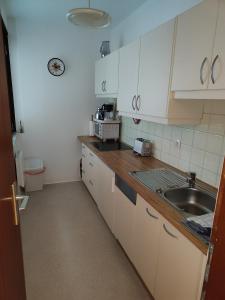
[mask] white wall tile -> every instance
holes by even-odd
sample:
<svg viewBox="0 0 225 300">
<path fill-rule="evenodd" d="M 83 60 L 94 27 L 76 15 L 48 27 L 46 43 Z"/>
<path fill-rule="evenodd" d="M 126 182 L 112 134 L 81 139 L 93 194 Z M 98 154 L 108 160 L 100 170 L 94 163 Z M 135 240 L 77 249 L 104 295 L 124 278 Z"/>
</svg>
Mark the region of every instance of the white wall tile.
<svg viewBox="0 0 225 300">
<path fill-rule="evenodd" d="M 205 149 L 206 144 L 207 140 L 207 133 L 199 131 L 195 131 L 193 139 L 193 147 L 196 148 L 201 149 Z"/>
<path fill-rule="evenodd" d="M 206 102 L 205 107 L 205 113 L 200 125 L 196 126 L 176 126 L 156 124 L 157 123 L 143 121 L 137 127 L 133 122 L 131 118 L 122 118 L 122 122 L 126 125 L 122 127 L 122 140 L 133 146 L 136 137 L 143 137 L 152 140 L 154 144 L 154 156 L 163 161 L 184 171 L 192 171 L 196 172 L 198 178 L 210 184 L 217 186 L 218 185 L 223 164 L 223 158 L 225 154 L 225 141 L 224 137 L 225 133 L 225 124 L 225 116 L 222 115 L 223 112 L 222 105 L 218 105 L 222 112 L 219 116 L 208 113 L 210 110 L 219 111 L 219 109 L 215 109 L 209 100 L 209 103 Z M 177 139 L 181 140 L 181 149 L 177 148 L 176 143 Z M 224 103 L 224 113 L 225 111 L 225 101 Z"/>
<path fill-rule="evenodd" d="M 206 152 L 205 155 L 204 163 L 203 168 L 208 170 L 217 174 L 219 169 L 220 163 L 220 156 L 215 154 Z"/>
<path fill-rule="evenodd" d="M 216 135 L 209 133 L 207 139 L 206 147 L 206 151 L 216 154 L 221 154 L 222 152 L 224 139 L 223 136 L 217 135 Z"/>
<path fill-rule="evenodd" d="M 184 129 L 182 133 L 182 135 L 181 139 L 182 143 L 188 145 L 192 145 L 193 141 L 193 139 L 194 133 L 192 129 Z"/>
</svg>

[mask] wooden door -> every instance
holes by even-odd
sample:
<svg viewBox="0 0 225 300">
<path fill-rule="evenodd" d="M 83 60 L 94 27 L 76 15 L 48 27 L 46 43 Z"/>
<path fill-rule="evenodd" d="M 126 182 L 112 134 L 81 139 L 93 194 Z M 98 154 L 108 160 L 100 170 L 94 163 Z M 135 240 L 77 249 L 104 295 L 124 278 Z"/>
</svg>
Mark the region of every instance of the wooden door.
<svg viewBox="0 0 225 300">
<path fill-rule="evenodd" d="M 214 247 L 208 279 L 208 281 L 206 284 L 206 295 L 205 300 L 225 300 L 225 286 L 224 282 L 225 270 L 225 163 L 224 163 L 221 180 L 218 196 L 213 227 L 212 236 L 211 240 Z"/>
<path fill-rule="evenodd" d="M 175 228 L 168 222 L 164 218 L 160 235 L 159 252 L 155 291 L 155 299 L 160 300 L 199 300 L 199 292 L 202 286 L 202 273 L 203 265 L 206 259 L 205 255 Z"/>
<path fill-rule="evenodd" d="M 178 17 L 177 32 L 175 48 L 175 54 L 173 71 L 172 90 L 177 91 L 204 90 L 208 88 L 209 71 L 210 67 L 214 41 L 218 8 L 218 0 L 204 0 L 202 3 L 188 11 Z"/>
<path fill-rule="evenodd" d="M 139 71 L 139 67 L 140 45 L 140 39 L 120 49 L 119 77 L 119 89 L 117 103 L 117 107 L 119 112 L 134 113 L 136 112 L 136 108 L 135 103 L 137 95 L 137 91 Z"/>
<path fill-rule="evenodd" d="M 134 249 L 134 253 L 133 262 L 137 270 L 151 293 L 154 297 L 155 278 L 156 278 L 158 255 L 159 249 L 159 244 L 160 232 L 162 223 L 161 219 L 161 215 L 154 209 L 142 198 L 138 195 L 137 203 L 136 208 L 136 217 L 134 229 L 134 243 L 133 247 Z"/>
<path fill-rule="evenodd" d="M 139 97 L 137 102 L 139 111 L 137 113 L 157 117 L 167 117 L 167 107 L 171 68 L 173 47 L 175 23 L 174 19 L 162 25 L 156 29 L 148 33 L 141 38 L 140 65 L 138 92 Z"/>
<path fill-rule="evenodd" d="M 215 41 L 214 49 L 212 59 L 212 66 L 209 83 L 209 89 L 225 89 L 225 0 L 219 0 L 219 12 L 217 26 Z"/>
<path fill-rule="evenodd" d="M 22 250 L 21 241 L 20 226 L 15 224 L 13 201 L 12 185 L 16 180 L 14 159 L 13 155 L 12 138 L 9 105 L 9 95 L 7 81 L 5 57 L 2 30 L 2 25 L 0 25 L 0 71 L 1 69 L 0 78 L 0 240 L 0 299 L 9 300 L 26 300 Z"/>
</svg>

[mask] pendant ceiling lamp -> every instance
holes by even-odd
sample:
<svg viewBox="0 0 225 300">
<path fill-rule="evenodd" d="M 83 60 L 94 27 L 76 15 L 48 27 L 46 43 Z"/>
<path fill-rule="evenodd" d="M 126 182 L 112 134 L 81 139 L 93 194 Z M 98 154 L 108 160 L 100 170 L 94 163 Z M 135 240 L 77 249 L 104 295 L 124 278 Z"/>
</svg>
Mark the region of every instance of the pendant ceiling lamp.
<svg viewBox="0 0 225 300">
<path fill-rule="evenodd" d="M 111 21 L 111 19 L 110 15 L 106 12 L 101 10 L 95 9 L 90 7 L 90 0 L 88 0 L 89 2 L 89 7 L 87 8 L 76 8 L 69 11 L 66 16 L 69 21 L 75 25 L 89 27 L 100 28 L 104 28 L 110 25 Z"/>
</svg>

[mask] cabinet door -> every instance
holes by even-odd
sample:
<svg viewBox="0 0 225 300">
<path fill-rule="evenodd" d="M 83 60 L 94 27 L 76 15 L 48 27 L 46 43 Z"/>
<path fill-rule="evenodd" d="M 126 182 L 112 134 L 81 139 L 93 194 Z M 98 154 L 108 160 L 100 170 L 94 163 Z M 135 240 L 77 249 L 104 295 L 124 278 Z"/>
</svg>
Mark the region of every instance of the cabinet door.
<svg viewBox="0 0 225 300">
<path fill-rule="evenodd" d="M 139 79 L 137 104 L 138 108 L 138 113 L 152 116 L 161 117 L 167 116 L 167 107 L 170 77 L 174 36 L 175 20 L 172 20 L 145 35 L 141 38 L 140 65 Z"/>
<path fill-rule="evenodd" d="M 101 212 L 105 220 L 112 232 L 114 232 L 114 226 L 115 208 L 115 204 L 113 196 L 114 174 L 111 169 L 110 169 L 101 161 L 99 161 L 98 170 L 99 189 L 99 193 L 97 202 L 99 209 Z"/>
<path fill-rule="evenodd" d="M 118 111 L 129 113 L 136 112 L 135 100 L 137 96 L 138 77 L 139 69 L 139 64 L 140 44 L 140 40 L 138 40 L 120 49 L 119 77 L 119 90 L 117 104 Z"/>
<path fill-rule="evenodd" d="M 119 67 L 119 51 L 116 51 L 111 54 L 105 57 L 106 70 L 104 88 L 104 93 L 107 94 L 117 94 L 118 92 L 118 85 Z"/>
<path fill-rule="evenodd" d="M 130 257 L 132 261 L 133 253 L 133 244 L 134 234 L 135 210 L 136 206 L 115 186 L 115 189 L 113 194 L 115 201 L 116 205 L 115 216 L 115 234 L 117 238 L 129 257 Z"/>
<path fill-rule="evenodd" d="M 104 94 L 104 82 L 106 79 L 106 68 L 105 59 L 99 59 L 95 64 L 95 94 L 98 95 Z"/>
<path fill-rule="evenodd" d="M 209 85 L 209 89 L 225 89 L 225 0 L 219 0 L 219 12 L 217 26 L 213 55 L 212 60 L 212 67 L 210 77 Z"/>
<path fill-rule="evenodd" d="M 154 290 L 157 267 L 158 255 L 160 232 L 162 223 L 162 219 L 159 213 L 148 204 L 145 200 L 138 196 L 137 202 L 136 213 L 136 219 L 134 229 L 134 234 L 135 238 L 134 243 L 134 253 L 133 262 L 138 272 L 142 278 L 152 295 L 154 296 Z"/>
<path fill-rule="evenodd" d="M 99 175 L 98 177 L 99 171 L 99 163 L 100 161 L 96 155 L 91 151 L 87 148 L 87 158 L 88 156 L 87 165 L 87 187 L 96 203 L 97 203 L 98 199 L 99 181 Z"/>
<path fill-rule="evenodd" d="M 178 17 L 177 32 L 175 50 L 174 66 L 173 71 L 172 90 L 177 91 L 202 90 L 207 89 L 208 86 L 209 68 L 211 61 L 214 37 L 215 37 L 215 32 L 218 8 L 218 0 L 204 0 L 201 4 L 186 12 Z"/>
<path fill-rule="evenodd" d="M 205 262 L 204 256 L 199 249 L 198 249 L 169 223 L 165 220 L 163 220 L 163 227 L 161 227 L 159 250 L 158 266 L 156 279 L 155 294 L 155 300 L 166 300 L 170 299 L 177 300 L 197 300 L 199 297 L 199 288 L 201 281 L 202 267 L 204 260 Z"/>
</svg>

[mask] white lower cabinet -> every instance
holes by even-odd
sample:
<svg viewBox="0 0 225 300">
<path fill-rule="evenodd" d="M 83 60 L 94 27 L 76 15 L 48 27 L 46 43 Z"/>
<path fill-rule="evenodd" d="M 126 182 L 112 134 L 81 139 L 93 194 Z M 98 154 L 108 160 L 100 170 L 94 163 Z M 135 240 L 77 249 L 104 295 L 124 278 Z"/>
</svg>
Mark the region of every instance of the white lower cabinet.
<svg viewBox="0 0 225 300">
<path fill-rule="evenodd" d="M 82 145 L 82 179 L 97 204 L 99 198 L 98 195 L 99 186 L 98 179 L 99 181 L 98 171 L 99 159 L 88 147 L 83 144 Z"/>
<path fill-rule="evenodd" d="M 200 293 L 202 285 L 202 273 L 206 259 L 205 255 L 177 230 L 168 222 L 164 219 L 162 219 L 163 224 L 161 228 L 158 255 L 158 263 L 156 275 L 155 290 L 154 295 L 156 300 L 200 300 Z"/>
<path fill-rule="evenodd" d="M 99 209 L 112 232 L 114 232 L 114 226 L 115 208 L 115 204 L 113 196 L 114 180 L 114 174 L 111 169 L 110 169 L 101 161 L 99 161 L 98 168 L 98 169 L 99 190 L 97 204 L 98 202 Z"/>
<path fill-rule="evenodd" d="M 136 210 L 136 217 L 134 229 L 134 236 L 135 236 L 133 248 L 135 249 L 133 256 L 133 262 L 136 268 L 149 290 L 156 300 L 199 300 L 200 298 L 203 276 L 206 263 L 206 256 L 185 237 L 167 221 L 153 208 L 143 199 L 138 194 Z"/>
<path fill-rule="evenodd" d="M 154 292 L 156 272 L 157 268 L 160 231 L 161 230 L 162 220 L 160 214 L 154 209 L 143 199 L 138 195 L 137 201 L 136 212 L 136 217 L 134 229 L 135 243 L 133 246 L 134 250 L 133 262 L 137 270 L 140 275 L 153 296 L 154 296 Z"/>
<path fill-rule="evenodd" d="M 114 197 L 116 205 L 115 216 L 115 235 L 119 241 L 121 245 L 126 252 L 127 254 L 130 258 L 132 261 L 134 247 L 133 249 L 134 229 L 135 219 L 136 207 L 115 185 L 114 192 Z"/>
<path fill-rule="evenodd" d="M 200 300 L 202 286 L 207 257 L 181 233 L 163 217 L 139 195 L 137 195 L 136 205 L 114 184 L 115 180 L 115 173 L 110 169 L 86 146 L 82 144 L 82 164 L 83 174 L 82 179 L 95 200 L 101 213 L 109 227 L 116 237 L 132 262 L 149 290 L 156 300 Z"/>
</svg>

